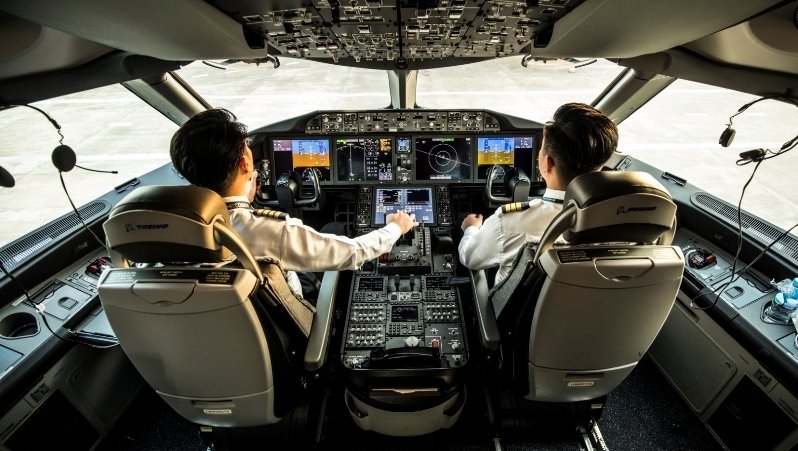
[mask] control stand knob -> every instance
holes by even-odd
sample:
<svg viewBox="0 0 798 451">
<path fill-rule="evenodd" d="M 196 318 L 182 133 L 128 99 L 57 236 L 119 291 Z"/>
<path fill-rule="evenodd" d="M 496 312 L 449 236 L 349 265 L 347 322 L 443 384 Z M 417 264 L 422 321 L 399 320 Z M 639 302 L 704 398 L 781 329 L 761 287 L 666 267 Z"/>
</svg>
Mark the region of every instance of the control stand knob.
<svg viewBox="0 0 798 451">
<path fill-rule="evenodd" d="M 419 343 L 420 340 L 415 336 L 410 336 L 405 339 L 406 346 L 411 347 L 417 347 Z"/>
</svg>

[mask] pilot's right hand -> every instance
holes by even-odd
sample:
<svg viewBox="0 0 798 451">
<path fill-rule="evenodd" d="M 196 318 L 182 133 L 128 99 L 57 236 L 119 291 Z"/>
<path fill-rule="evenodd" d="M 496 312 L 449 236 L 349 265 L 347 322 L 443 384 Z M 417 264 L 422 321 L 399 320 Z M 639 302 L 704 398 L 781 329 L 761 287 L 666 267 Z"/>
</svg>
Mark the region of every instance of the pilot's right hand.
<svg viewBox="0 0 798 451">
<path fill-rule="evenodd" d="M 474 226 L 480 228 L 483 223 L 483 215 L 479 214 L 472 213 L 464 218 L 461 224 L 461 230 L 465 231 L 469 227 Z"/>
<path fill-rule="evenodd" d="M 416 221 L 415 215 L 410 213 L 410 215 L 403 211 L 398 211 L 398 212 L 390 214 L 386 216 L 386 223 L 393 223 L 399 226 L 403 235 L 413 229 L 414 227 L 419 225 Z"/>
</svg>

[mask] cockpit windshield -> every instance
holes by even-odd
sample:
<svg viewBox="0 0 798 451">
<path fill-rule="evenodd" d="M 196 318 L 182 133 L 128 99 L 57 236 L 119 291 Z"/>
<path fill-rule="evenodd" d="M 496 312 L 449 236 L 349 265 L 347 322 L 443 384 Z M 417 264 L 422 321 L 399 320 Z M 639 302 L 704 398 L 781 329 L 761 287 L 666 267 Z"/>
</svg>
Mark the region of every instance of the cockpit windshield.
<svg viewBox="0 0 798 451">
<path fill-rule="evenodd" d="M 619 150 L 698 186 L 735 205 L 753 166 L 736 166 L 739 151 L 757 148 L 777 149 L 794 131 L 794 107 L 774 101 L 760 103 L 734 121 L 740 132 L 732 150 L 720 147 L 716 141 L 732 113 L 754 96 L 679 79 L 621 124 Z M 387 72 L 284 58 L 277 70 L 270 64 L 192 62 L 176 73 L 213 106 L 227 108 L 252 129 L 318 110 L 379 110 L 391 105 Z M 36 103 L 61 124 L 66 144 L 74 147 L 80 165 L 121 172 L 115 175 L 82 172 L 63 175 L 75 203 L 79 206 L 145 172 L 168 162 L 169 139 L 177 126 L 117 84 Z M 529 61 L 526 67 L 521 64 L 523 57 L 516 56 L 458 66 L 420 70 L 417 75 L 417 103 L 420 108 L 491 110 L 543 123 L 548 120 L 559 105 L 571 101 L 591 103 L 623 69 L 608 60 Z M 0 245 L 5 244 L 71 210 L 50 160 L 51 150 L 59 144 L 59 136 L 45 118 L 29 108 L 14 108 L 0 112 L 6 130 L 0 138 L 3 165 L 17 178 L 16 189 L 0 191 L 2 201 Z M 783 155 L 778 163 L 763 162 L 744 199 L 743 208 L 786 230 L 798 219 L 798 205 L 789 198 L 795 182 L 788 170 L 798 153 Z M 44 195 L 53 200 L 44 208 L 23 210 L 17 201 Z M 379 179 L 378 171 L 370 175 L 334 174 L 339 179 Z M 482 180 L 485 176 L 480 172 L 465 177 L 470 180 Z M 431 139 L 442 139 L 446 136 L 427 136 Z"/>
</svg>

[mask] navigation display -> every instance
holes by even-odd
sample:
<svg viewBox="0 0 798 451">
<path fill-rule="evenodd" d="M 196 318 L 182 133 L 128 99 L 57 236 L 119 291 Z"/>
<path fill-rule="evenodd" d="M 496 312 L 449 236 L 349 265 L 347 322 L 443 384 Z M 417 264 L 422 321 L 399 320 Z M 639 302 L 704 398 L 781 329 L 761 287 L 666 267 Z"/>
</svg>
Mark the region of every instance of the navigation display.
<svg viewBox="0 0 798 451">
<path fill-rule="evenodd" d="M 320 182 L 331 182 L 330 171 L 330 144 L 328 139 L 324 138 L 314 139 L 273 139 L 272 146 L 274 161 L 275 176 L 294 171 L 301 175 L 304 182 L 310 182 L 309 174 L 304 173 L 305 169 L 312 168 L 316 173 Z"/>
<path fill-rule="evenodd" d="M 394 178 L 393 163 L 393 142 L 391 138 L 339 138 L 335 138 L 336 172 L 337 181 L 393 182 Z"/>
<path fill-rule="evenodd" d="M 535 140 L 534 136 L 491 136 L 487 137 L 477 137 L 477 180 L 485 180 L 490 166 L 499 165 L 503 169 L 497 174 L 499 179 L 503 179 L 504 170 L 512 166 L 522 169 L 530 179 L 534 179 L 536 175 L 536 163 Z"/>
<path fill-rule="evenodd" d="M 439 136 L 435 137 L 415 137 L 415 179 L 421 181 L 470 181 L 472 177 L 472 152 L 473 138 L 469 136 Z"/>
<path fill-rule="evenodd" d="M 419 224 L 430 225 L 434 225 L 434 213 L 432 191 L 432 187 L 397 188 L 399 187 L 384 188 L 380 187 L 375 189 L 374 225 L 384 225 L 386 216 L 399 210 L 403 210 L 409 213 L 415 214 L 416 220 Z"/>
</svg>

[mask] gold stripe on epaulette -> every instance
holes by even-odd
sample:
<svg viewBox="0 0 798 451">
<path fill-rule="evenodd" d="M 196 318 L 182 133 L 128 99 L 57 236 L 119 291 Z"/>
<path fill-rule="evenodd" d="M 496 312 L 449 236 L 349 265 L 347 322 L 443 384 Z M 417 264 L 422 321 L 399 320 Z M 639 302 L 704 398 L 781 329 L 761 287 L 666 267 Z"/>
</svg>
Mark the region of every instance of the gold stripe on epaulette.
<svg viewBox="0 0 798 451">
<path fill-rule="evenodd" d="M 529 202 L 516 202 L 508 204 L 502 206 L 502 213 L 508 213 L 515 212 L 524 210 L 529 208 Z"/>
<path fill-rule="evenodd" d="M 264 209 L 258 209 L 253 211 L 254 214 L 258 216 L 267 217 L 275 219 L 279 219 L 284 220 L 286 219 L 287 215 L 286 213 L 274 210 Z"/>
</svg>

